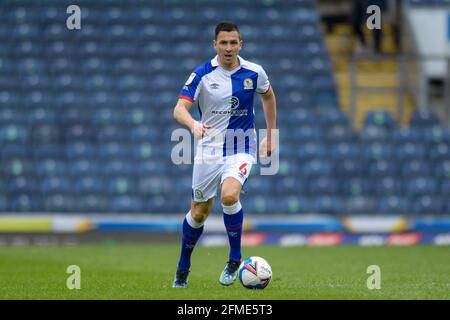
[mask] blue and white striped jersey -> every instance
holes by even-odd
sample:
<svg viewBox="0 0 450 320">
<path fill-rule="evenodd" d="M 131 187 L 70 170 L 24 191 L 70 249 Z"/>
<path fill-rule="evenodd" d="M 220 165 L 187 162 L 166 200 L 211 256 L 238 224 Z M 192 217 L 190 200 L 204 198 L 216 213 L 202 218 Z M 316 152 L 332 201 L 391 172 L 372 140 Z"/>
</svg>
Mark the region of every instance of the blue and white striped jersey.
<svg viewBox="0 0 450 320">
<path fill-rule="evenodd" d="M 254 93 L 264 93 L 269 90 L 270 84 L 267 75 L 261 66 L 245 60 L 239 56 L 240 65 L 234 70 L 228 71 L 219 66 L 217 57 L 197 67 L 186 82 L 179 96 L 192 102 L 197 102 L 201 118 L 201 122 L 212 127 L 207 132 L 208 136 L 200 140 L 198 147 L 209 150 L 214 149 L 216 155 L 226 156 L 241 153 L 247 153 L 256 158 L 256 132 L 254 126 Z"/>
</svg>

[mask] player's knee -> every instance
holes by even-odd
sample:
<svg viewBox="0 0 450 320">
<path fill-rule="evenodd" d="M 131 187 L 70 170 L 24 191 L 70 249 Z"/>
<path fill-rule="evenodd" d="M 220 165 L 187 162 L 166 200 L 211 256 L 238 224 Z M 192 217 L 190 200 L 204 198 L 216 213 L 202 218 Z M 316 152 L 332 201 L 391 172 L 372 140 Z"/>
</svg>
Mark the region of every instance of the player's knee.
<svg viewBox="0 0 450 320">
<path fill-rule="evenodd" d="M 194 220 L 199 223 L 201 223 L 205 221 L 209 214 L 209 206 L 203 205 L 204 204 L 200 205 L 193 205 L 191 209 L 191 215 Z"/>
<path fill-rule="evenodd" d="M 193 210 L 195 211 L 191 211 L 191 215 L 194 220 L 198 223 L 203 223 L 206 219 L 208 215 L 207 214 L 207 213 L 201 211 L 197 211 Z"/>
<path fill-rule="evenodd" d="M 239 196 L 233 193 L 229 192 L 226 192 L 222 194 L 221 199 L 222 204 L 226 206 L 230 206 L 233 205 L 239 201 Z"/>
</svg>

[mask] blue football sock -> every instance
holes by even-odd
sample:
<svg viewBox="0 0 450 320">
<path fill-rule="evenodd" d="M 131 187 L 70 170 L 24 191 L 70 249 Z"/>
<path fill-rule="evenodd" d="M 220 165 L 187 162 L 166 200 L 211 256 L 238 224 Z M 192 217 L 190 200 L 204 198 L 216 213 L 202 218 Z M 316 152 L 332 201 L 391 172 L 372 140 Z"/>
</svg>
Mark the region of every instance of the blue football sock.
<svg viewBox="0 0 450 320">
<path fill-rule="evenodd" d="M 242 256 L 241 251 L 242 223 L 243 225 L 243 211 L 240 202 L 239 202 L 234 205 L 230 206 L 223 206 L 224 212 L 223 214 L 224 222 L 229 240 L 230 250 L 229 259 L 232 260 L 240 261 Z"/>
<path fill-rule="evenodd" d="M 186 217 L 183 222 L 183 227 L 182 232 L 183 232 L 181 244 L 181 253 L 180 258 L 178 264 L 178 269 L 183 270 L 189 270 L 191 263 L 191 256 L 195 246 L 203 231 L 203 223 L 198 227 L 199 224 L 196 225 L 197 228 L 192 227 L 188 221 L 188 218 Z M 196 224 L 191 217 L 190 220 L 192 224 Z M 190 215 L 190 212 L 187 214 Z"/>
</svg>

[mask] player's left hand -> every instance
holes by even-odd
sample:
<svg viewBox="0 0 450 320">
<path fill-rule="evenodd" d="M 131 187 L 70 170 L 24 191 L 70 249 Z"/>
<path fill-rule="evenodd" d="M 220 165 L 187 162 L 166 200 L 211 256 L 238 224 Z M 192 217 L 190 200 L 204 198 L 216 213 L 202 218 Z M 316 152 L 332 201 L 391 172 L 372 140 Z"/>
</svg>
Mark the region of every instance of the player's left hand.
<svg viewBox="0 0 450 320">
<path fill-rule="evenodd" d="M 267 136 L 263 138 L 260 144 L 260 148 L 259 149 L 260 153 L 260 157 L 270 157 L 273 152 L 275 148 L 275 140 L 272 136 L 269 140 Z"/>
</svg>

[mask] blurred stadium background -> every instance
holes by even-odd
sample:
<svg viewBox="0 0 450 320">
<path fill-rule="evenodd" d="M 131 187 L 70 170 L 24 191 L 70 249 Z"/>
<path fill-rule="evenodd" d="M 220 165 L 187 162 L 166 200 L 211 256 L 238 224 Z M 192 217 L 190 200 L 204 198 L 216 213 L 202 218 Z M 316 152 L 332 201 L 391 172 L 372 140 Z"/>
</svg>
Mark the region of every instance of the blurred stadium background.
<svg viewBox="0 0 450 320">
<path fill-rule="evenodd" d="M 2 0 L 0 13 L 0 245 L 49 244 L 74 244 L 86 241 L 178 241 L 182 218 L 188 210 L 191 198 L 191 165 L 172 165 L 170 133 L 179 126 L 171 115 L 182 85 L 196 66 L 215 55 L 212 45 L 214 27 L 220 20 L 231 20 L 240 26 L 245 45 L 240 55 L 265 67 L 277 96 L 280 134 L 280 172 L 274 176 L 259 176 L 256 166 L 248 182 L 248 193 L 242 199 L 246 214 L 244 244 L 329 245 L 344 243 L 367 245 L 432 243 L 450 244 L 450 54 L 450 0 L 375 1 L 383 7 L 381 53 L 359 49 L 351 23 L 352 1 L 291 0 L 166 1 L 108 0 L 101 1 L 19 0 Z M 220 209 L 218 205 L 206 224 L 203 245 L 227 244 Z M 70 30 L 66 28 L 67 6 L 77 4 L 81 10 L 81 30 Z M 260 101 L 255 101 L 257 128 L 265 128 Z M 372 41 L 371 30 L 363 28 L 370 45 Z"/>
</svg>

